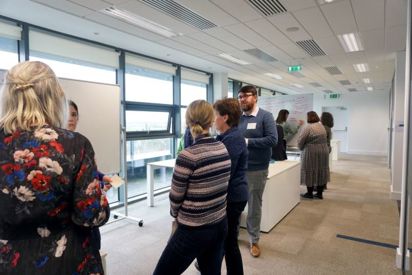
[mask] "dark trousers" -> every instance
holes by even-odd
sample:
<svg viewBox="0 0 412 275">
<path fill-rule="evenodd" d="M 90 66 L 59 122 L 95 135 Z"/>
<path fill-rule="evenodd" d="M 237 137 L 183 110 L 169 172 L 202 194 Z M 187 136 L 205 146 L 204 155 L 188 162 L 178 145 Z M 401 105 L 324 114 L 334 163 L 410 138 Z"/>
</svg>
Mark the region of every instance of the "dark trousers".
<svg viewBox="0 0 412 275">
<path fill-rule="evenodd" d="M 243 275 L 243 266 L 242 257 L 239 249 L 238 242 L 239 229 L 240 219 L 241 214 L 243 211 L 247 202 L 248 201 L 242 202 L 228 202 L 227 207 L 228 231 L 227 237 L 225 241 L 225 258 L 227 270 L 227 275 Z"/>
<path fill-rule="evenodd" d="M 223 247 L 227 232 L 227 221 L 225 218 L 224 220 L 214 225 L 205 226 L 200 228 L 184 226 L 179 224 L 175 232 L 169 241 L 161 256 L 153 274 L 156 275 L 175 275 L 182 274 L 193 261 L 196 257 L 198 260 L 199 266 L 202 275 L 217 275 L 221 274 L 221 267 L 224 251 Z"/>
</svg>

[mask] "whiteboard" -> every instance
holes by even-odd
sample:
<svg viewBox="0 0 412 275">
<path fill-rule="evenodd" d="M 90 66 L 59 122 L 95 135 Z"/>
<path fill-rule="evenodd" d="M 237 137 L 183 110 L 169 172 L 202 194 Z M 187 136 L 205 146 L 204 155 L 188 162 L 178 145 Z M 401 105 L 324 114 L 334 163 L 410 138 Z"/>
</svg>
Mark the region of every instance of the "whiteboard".
<svg viewBox="0 0 412 275">
<path fill-rule="evenodd" d="M 307 116 L 307 112 L 313 111 L 313 94 L 304 94 L 300 95 L 282 95 L 267 97 L 260 97 L 258 101 L 258 106 L 272 113 L 276 120 L 278 113 L 281 109 L 285 109 L 289 111 L 289 114 L 287 122 L 289 124 L 293 127 L 297 127 L 299 120 L 303 120 L 306 124 Z M 292 139 L 288 140 L 288 146 L 297 147 L 297 139 L 298 133 Z"/>
<path fill-rule="evenodd" d="M 120 149 L 121 145 L 120 140 L 120 88 L 116 85 L 98 83 L 60 78 L 58 79 L 66 95 L 66 98 L 72 100 L 77 104 L 79 111 L 79 122 L 76 130 L 89 139 L 94 149 L 98 169 L 103 173 L 107 174 L 120 172 Z"/>
</svg>

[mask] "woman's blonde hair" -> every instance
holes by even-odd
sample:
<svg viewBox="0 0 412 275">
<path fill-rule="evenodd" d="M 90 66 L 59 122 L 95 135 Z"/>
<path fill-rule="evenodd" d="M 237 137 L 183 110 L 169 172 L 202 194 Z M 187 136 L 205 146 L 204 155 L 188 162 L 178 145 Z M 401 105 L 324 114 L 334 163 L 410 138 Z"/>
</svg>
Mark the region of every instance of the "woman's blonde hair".
<svg viewBox="0 0 412 275">
<path fill-rule="evenodd" d="M 7 72 L 5 79 L 5 84 L 2 90 L 2 112 L 0 122 L 0 127 L 4 128 L 5 133 L 11 133 L 17 130 L 28 130 L 37 129 L 47 124 L 53 127 L 62 127 L 65 125 L 67 113 L 67 104 L 65 95 L 52 69 L 47 65 L 38 61 L 26 61 L 16 65 Z"/>
<path fill-rule="evenodd" d="M 211 104 L 204 100 L 196 100 L 191 103 L 188 107 L 186 113 L 186 122 L 190 129 L 192 136 L 196 137 L 203 133 L 204 130 L 208 130 L 211 127 L 214 120 L 214 112 L 213 108 Z"/>
</svg>

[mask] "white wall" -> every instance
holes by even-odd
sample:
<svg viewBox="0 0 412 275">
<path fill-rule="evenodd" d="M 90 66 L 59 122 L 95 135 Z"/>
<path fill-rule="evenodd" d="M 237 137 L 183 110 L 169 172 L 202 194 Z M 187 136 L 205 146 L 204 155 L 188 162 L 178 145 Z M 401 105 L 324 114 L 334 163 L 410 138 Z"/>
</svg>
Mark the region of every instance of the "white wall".
<svg viewBox="0 0 412 275">
<path fill-rule="evenodd" d="M 400 200 L 400 196 L 402 187 L 402 172 L 403 144 L 404 128 L 399 126 L 399 125 L 404 123 L 404 115 L 405 93 L 405 52 L 396 52 L 396 58 L 394 82 L 394 99 L 393 122 L 392 126 L 393 130 L 392 138 L 391 177 L 391 198 L 394 199 Z"/>
<path fill-rule="evenodd" d="M 389 92 L 359 92 L 353 93 L 343 94 L 340 99 L 325 99 L 320 95 L 314 95 L 314 110 L 320 115 L 322 111 L 322 107 L 337 106 L 345 107 L 349 110 L 348 137 L 348 153 L 372 155 L 386 155 L 388 150 L 388 134 L 389 112 Z"/>
</svg>

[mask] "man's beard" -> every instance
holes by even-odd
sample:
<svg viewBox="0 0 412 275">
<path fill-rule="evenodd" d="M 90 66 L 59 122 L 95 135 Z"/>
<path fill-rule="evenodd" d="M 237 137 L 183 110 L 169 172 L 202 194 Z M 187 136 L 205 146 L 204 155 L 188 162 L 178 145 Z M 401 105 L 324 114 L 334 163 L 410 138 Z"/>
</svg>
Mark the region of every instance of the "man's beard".
<svg viewBox="0 0 412 275">
<path fill-rule="evenodd" d="M 252 110 L 254 106 L 254 104 L 252 103 L 242 103 L 241 106 L 242 111 L 244 112 L 248 112 Z"/>
</svg>

